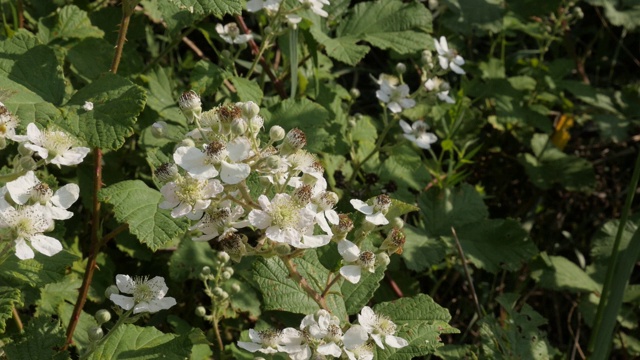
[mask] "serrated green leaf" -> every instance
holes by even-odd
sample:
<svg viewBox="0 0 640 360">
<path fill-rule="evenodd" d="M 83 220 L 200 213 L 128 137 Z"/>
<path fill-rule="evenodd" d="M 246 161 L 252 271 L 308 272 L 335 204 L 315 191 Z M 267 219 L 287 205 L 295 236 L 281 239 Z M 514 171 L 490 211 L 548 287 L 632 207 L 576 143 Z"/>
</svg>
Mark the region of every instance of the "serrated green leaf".
<svg viewBox="0 0 640 360">
<path fill-rule="evenodd" d="M 243 102 L 252 101 L 259 105 L 261 104 L 263 96 L 262 90 L 257 82 L 247 79 L 240 77 L 231 77 L 229 80 L 232 82 L 236 90 L 234 97 L 237 96 L 237 100 Z"/>
<path fill-rule="evenodd" d="M 67 59 L 72 66 L 72 70 L 87 83 L 99 78 L 103 74 L 109 72 L 113 55 L 113 44 L 101 38 L 86 38 L 76 44 L 67 52 Z M 134 47 L 125 46 L 120 64 L 118 68 L 118 74 L 123 75 L 137 73 L 143 64 Z"/>
<path fill-rule="evenodd" d="M 92 25 L 87 13 L 74 5 L 68 5 L 60 9 L 53 14 L 47 17 L 40 19 L 38 25 L 38 37 L 42 43 L 46 44 L 58 39 L 66 40 L 70 38 L 83 39 L 81 38 L 94 37 L 99 38 L 103 36 L 104 32 L 98 28 Z"/>
<path fill-rule="evenodd" d="M 285 128 L 287 131 L 293 128 L 298 128 L 306 134 L 307 142 L 306 150 L 316 153 L 320 152 L 324 149 L 328 149 L 335 145 L 335 127 L 339 132 L 339 125 L 335 124 L 330 121 L 328 111 L 319 105 L 305 98 L 297 100 L 293 99 L 287 99 L 281 102 L 272 109 L 272 115 L 267 125 L 279 125 Z"/>
<path fill-rule="evenodd" d="M 4 333 L 6 326 L 6 320 L 13 318 L 13 309 L 22 306 L 23 302 L 21 298 L 21 293 L 19 289 L 11 287 L 0 286 L 0 333 Z"/>
<path fill-rule="evenodd" d="M 163 246 L 180 234 L 185 233 L 189 225 L 182 219 L 175 219 L 171 217 L 168 211 L 159 209 L 158 205 L 162 200 L 162 193 L 148 187 L 144 182 L 136 180 L 117 183 L 101 190 L 99 194 L 100 200 L 113 205 L 116 218 L 120 222 L 129 224 L 129 231 L 152 250 L 154 251 Z"/>
<path fill-rule="evenodd" d="M 419 272 L 424 270 L 443 261 L 448 248 L 447 244 L 438 237 L 434 237 L 428 236 L 425 230 L 421 228 L 415 227 L 409 224 L 405 224 L 403 230 L 406 236 L 406 241 L 403 250 L 402 257 L 409 269 Z"/>
<path fill-rule="evenodd" d="M 417 211 L 420 209 L 418 207 L 412 204 L 409 204 L 396 199 L 391 199 L 391 203 L 388 211 L 386 215 L 387 219 L 393 219 L 397 217 L 402 217 L 402 216 L 415 211 Z"/>
<path fill-rule="evenodd" d="M 184 8 L 197 14 L 206 15 L 213 15 L 221 20 L 224 15 L 239 15 L 244 7 L 245 2 L 240 0 L 170 0 L 177 4 L 180 8 Z"/>
<path fill-rule="evenodd" d="M 47 285 L 40 289 L 41 296 L 36 305 L 38 306 L 36 316 L 45 316 L 58 315 L 57 311 L 59 306 L 66 301 L 75 302 L 78 295 L 78 290 L 82 284 L 82 280 L 73 276 L 66 276 L 59 282 L 47 284 Z"/>
<path fill-rule="evenodd" d="M 173 121 L 180 124 L 186 124 L 186 119 L 178 106 L 177 100 L 172 91 L 174 87 L 170 78 L 169 69 L 163 68 L 158 68 L 140 77 L 147 83 L 147 106 L 157 112 L 161 118 Z"/>
<path fill-rule="evenodd" d="M 466 257 L 476 266 L 493 273 L 503 270 L 514 271 L 519 269 L 523 263 L 535 256 L 538 252 L 536 247 L 531 240 L 526 232 L 517 221 L 510 219 L 491 219 L 455 228 Z"/>
<path fill-rule="evenodd" d="M 377 360 L 392 359 L 397 360 L 408 359 L 433 353 L 436 348 L 443 345 L 440 338 L 440 334 L 449 333 L 455 333 L 459 331 L 448 324 L 451 319 L 448 310 L 440 306 L 430 297 L 424 294 L 420 294 L 414 297 L 397 299 L 397 301 L 384 303 L 374 306 L 373 311 L 387 316 L 397 325 L 396 335 L 410 342 L 408 346 L 398 349 L 387 346 L 384 350 L 376 347 Z"/>
<path fill-rule="evenodd" d="M 69 359 L 71 355 L 66 351 L 60 351 L 58 350 L 65 340 L 64 329 L 60 326 L 59 321 L 46 317 L 36 317 L 29 321 L 26 326 L 23 333 L 16 337 L 15 342 L 6 345 L 2 348 L 8 359 L 17 360 L 47 359 L 58 360 Z"/>
<path fill-rule="evenodd" d="M 347 314 L 352 315 L 358 313 L 369 302 L 380 285 L 380 281 L 385 277 L 386 266 L 379 265 L 376 268 L 374 273 L 363 272 L 360 281 L 355 284 L 345 281 L 342 282 L 341 289 L 346 307 Z"/>
<path fill-rule="evenodd" d="M 115 330 L 106 341 L 98 346 L 89 358 L 94 360 L 109 359 L 120 359 L 125 358 L 133 360 L 166 358 L 169 359 L 183 359 L 189 356 L 192 344 L 188 334 L 183 335 L 167 334 L 161 332 L 153 327 L 139 327 L 129 324 L 123 324 Z"/>
<path fill-rule="evenodd" d="M 467 224 L 473 223 L 488 217 L 488 211 L 480 195 L 471 185 L 465 184 L 455 189 L 442 189 L 433 188 L 429 191 L 423 194 L 418 200 L 419 206 L 424 216 L 425 222 L 425 228 L 430 236 L 447 236 L 451 235 L 451 227 L 459 228 Z"/>
<path fill-rule="evenodd" d="M 543 288 L 558 290 L 565 290 L 573 292 L 601 292 L 601 285 L 592 279 L 587 273 L 574 263 L 564 257 L 558 256 L 549 256 L 548 259 L 551 263 L 546 266 L 534 266 L 530 275 Z"/>
<path fill-rule="evenodd" d="M 89 146 L 114 150 L 120 148 L 128 137 L 133 134 L 133 124 L 137 121 L 137 117 L 144 107 L 146 99 L 145 91 L 140 87 L 121 77 L 114 74 L 107 74 L 77 92 L 66 105 L 63 109 L 65 118 L 63 122 L 56 124 L 87 142 Z M 95 105 L 92 111 L 87 111 L 82 108 L 86 100 Z"/>
<path fill-rule="evenodd" d="M 67 270 L 78 257 L 64 250 L 51 257 L 49 257 L 36 253 L 35 259 L 21 260 L 14 256 L 11 256 L 0 265 L 0 278 L 2 278 L 8 283 L 20 286 L 43 287 L 47 284 L 59 281 L 63 278 Z"/>
<path fill-rule="evenodd" d="M 222 85 L 224 78 L 224 70 L 210 61 L 204 60 L 199 60 L 196 64 L 190 76 L 191 88 L 202 96 L 206 95 L 210 95 L 218 91 L 218 88 Z"/>
<path fill-rule="evenodd" d="M 385 50 L 390 49 L 402 54 L 423 50 L 433 40 L 426 32 L 431 30 L 432 15 L 423 4 L 413 2 L 409 3 L 393 0 L 380 1 L 360 3 L 353 8 L 353 13 L 347 20 L 341 23 L 337 30 L 338 38 L 351 37 L 360 40 L 365 40 L 374 46 Z"/>
<path fill-rule="evenodd" d="M 317 27 L 313 27 L 309 30 L 316 41 L 325 47 L 326 53 L 331 57 L 337 60 L 354 66 L 369 52 L 370 48 L 369 46 L 357 44 L 360 39 L 354 36 L 349 36 L 334 38 L 327 36 L 323 30 Z"/>
<path fill-rule="evenodd" d="M 52 49 L 43 45 L 38 45 L 37 39 L 26 31 L 20 30 L 11 38 L 0 42 L 0 53 L 4 54 L 0 59 L 0 87 L 3 93 L 3 102 L 20 120 L 24 128 L 28 123 L 37 121 L 41 123 L 58 117 L 59 112 L 54 105 L 61 105 L 65 95 L 65 84 L 62 69 Z"/>
</svg>

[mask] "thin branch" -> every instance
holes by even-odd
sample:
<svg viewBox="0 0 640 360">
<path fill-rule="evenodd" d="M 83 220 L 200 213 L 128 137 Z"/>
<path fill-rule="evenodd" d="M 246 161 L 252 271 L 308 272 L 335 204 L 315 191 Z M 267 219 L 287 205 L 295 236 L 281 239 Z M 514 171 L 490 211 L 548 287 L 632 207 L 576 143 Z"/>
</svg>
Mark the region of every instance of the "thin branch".
<svg viewBox="0 0 640 360">
<path fill-rule="evenodd" d="M 451 227 L 452 234 L 456 242 L 457 249 L 459 253 L 467 280 L 470 286 L 472 295 L 476 308 L 477 313 L 479 318 L 482 318 L 483 315 L 475 289 L 474 284 L 472 279 L 468 268 L 466 259 L 455 229 Z"/>
<path fill-rule="evenodd" d="M 12 306 L 12 309 L 13 317 L 17 327 L 18 327 L 20 333 L 22 333 L 24 327 L 19 314 L 15 306 Z"/>
<path fill-rule="evenodd" d="M 320 297 L 324 299 L 330 290 L 333 285 L 341 278 L 341 275 L 338 273 L 326 286 Z"/>
<path fill-rule="evenodd" d="M 385 277 L 387 280 L 392 289 L 398 298 L 400 298 L 404 297 L 402 290 L 399 287 L 393 278 L 387 273 Z"/>
<path fill-rule="evenodd" d="M 305 278 L 297 271 L 296 266 L 293 262 L 291 255 L 290 256 L 282 257 L 282 259 L 289 272 L 290 277 L 301 286 L 304 291 L 322 308 L 329 311 L 325 299 L 319 294 L 310 286 Z"/>
</svg>

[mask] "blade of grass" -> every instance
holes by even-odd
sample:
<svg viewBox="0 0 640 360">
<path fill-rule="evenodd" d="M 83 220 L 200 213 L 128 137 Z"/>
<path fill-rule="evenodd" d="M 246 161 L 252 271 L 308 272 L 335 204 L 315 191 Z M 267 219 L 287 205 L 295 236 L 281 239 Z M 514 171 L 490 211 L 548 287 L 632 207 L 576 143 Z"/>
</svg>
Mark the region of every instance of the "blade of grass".
<svg viewBox="0 0 640 360">
<path fill-rule="evenodd" d="M 609 263 L 605 280 L 588 349 L 592 353 L 591 360 L 607 359 L 611 348 L 611 340 L 616 323 L 617 315 L 621 306 L 625 288 L 634 266 L 640 252 L 640 231 L 636 231 L 630 241 L 621 248 L 621 240 L 629 215 L 631 206 L 640 178 L 640 151 L 635 162 L 634 170 L 627 197 L 620 221 Z"/>
</svg>

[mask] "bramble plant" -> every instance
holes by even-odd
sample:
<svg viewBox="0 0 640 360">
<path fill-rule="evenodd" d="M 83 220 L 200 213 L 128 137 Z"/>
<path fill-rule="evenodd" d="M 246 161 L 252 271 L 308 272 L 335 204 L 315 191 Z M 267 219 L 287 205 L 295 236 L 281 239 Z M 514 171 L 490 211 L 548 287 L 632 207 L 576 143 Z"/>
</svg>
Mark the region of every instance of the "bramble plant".
<svg viewBox="0 0 640 360">
<path fill-rule="evenodd" d="M 640 155 L 634 165 L 631 131 L 640 120 L 639 79 L 627 69 L 640 63 L 627 46 L 638 41 L 638 5 L 602 1 L 506 1 L 186 0 L 60 1 L 0 1 L 3 23 L 0 34 L 0 192 L 0 359 L 351 359 L 538 359 L 640 357 L 637 276 L 633 274 L 640 251 L 634 197 L 640 176 Z M 589 26 L 596 18 L 603 28 Z"/>
</svg>

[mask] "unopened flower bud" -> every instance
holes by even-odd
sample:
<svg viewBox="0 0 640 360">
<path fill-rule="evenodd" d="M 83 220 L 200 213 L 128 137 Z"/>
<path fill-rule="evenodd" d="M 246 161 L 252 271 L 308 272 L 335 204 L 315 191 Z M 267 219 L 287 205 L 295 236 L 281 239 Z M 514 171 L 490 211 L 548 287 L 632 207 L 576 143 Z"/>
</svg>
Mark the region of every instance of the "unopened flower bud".
<svg viewBox="0 0 640 360">
<path fill-rule="evenodd" d="M 404 233 L 398 228 L 394 227 L 389 233 L 381 245 L 380 249 L 387 252 L 389 254 L 395 253 L 402 254 L 403 248 L 406 241 L 406 237 Z"/>
<path fill-rule="evenodd" d="M 99 325 L 101 325 L 111 320 L 111 315 L 109 311 L 105 309 L 101 309 L 96 312 L 94 316 L 96 321 Z"/>
<path fill-rule="evenodd" d="M 222 263 L 227 263 L 230 259 L 230 255 L 224 251 L 221 251 L 217 253 L 217 259 Z"/>
<path fill-rule="evenodd" d="M 242 118 L 237 118 L 232 121 L 231 126 L 231 132 L 235 135 L 243 135 L 246 131 L 248 127 L 247 122 Z"/>
<path fill-rule="evenodd" d="M 206 307 L 201 306 L 197 306 L 195 310 L 195 315 L 198 317 L 203 317 L 205 316 L 207 312 L 205 308 Z"/>
<path fill-rule="evenodd" d="M 204 266 L 201 271 L 201 275 L 206 276 L 210 275 L 211 273 L 211 268 L 208 266 Z"/>
<path fill-rule="evenodd" d="M 374 209 L 375 209 L 386 215 L 388 211 L 391 204 L 391 199 L 388 195 L 384 194 L 381 194 L 376 197 L 374 201 Z"/>
<path fill-rule="evenodd" d="M 182 94 L 179 100 L 179 106 L 183 112 L 189 123 L 192 123 L 195 119 L 200 117 L 202 110 L 202 105 L 201 100 L 198 94 L 191 90 Z"/>
<path fill-rule="evenodd" d="M 280 126 L 276 125 L 271 127 L 269 132 L 270 140 L 273 142 L 282 140 L 285 137 L 286 133 L 284 129 Z"/>
<path fill-rule="evenodd" d="M 352 98 L 355 99 L 359 98 L 361 95 L 361 93 L 359 89 L 355 88 L 351 88 L 349 92 Z"/>
<path fill-rule="evenodd" d="M 572 14 L 578 19 L 582 19 L 584 18 L 584 14 L 581 8 L 579 7 L 574 7 L 572 10 Z"/>
<path fill-rule="evenodd" d="M 392 227 L 399 228 L 397 229 L 401 229 L 404 227 L 404 223 L 406 223 L 399 217 L 397 217 L 393 219 L 392 223 Z"/>
<path fill-rule="evenodd" d="M 221 273 L 221 277 L 225 280 L 229 280 L 232 276 L 232 274 L 226 271 L 225 271 Z"/>
<path fill-rule="evenodd" d="M 174 150 L 180 147 L 195 147 L 195 143 L 193 139 L 189 138 L 186 138 L 182 140 L 176 145 Z"/>
<path fill-rule="evenodd" d="M 223 271 L 226 272 L 230 273 L 231 275 L 232 276 L 235 272 L 233 268 L 229 266 L 223 268 Z"/>
<path fill-rule="evenodd" d="M 234 293 L 239 293 L 241 291 L 241 287 L 238 283 L 234 283 L 231 287 L 231 289 L 233 292 Z"/>
<path fill-rule="evenodd" d="M 167 123 L 163 121 L 159 121 L 152 124 L 151 128 L 151 132 L 154 137 L 159 138 L 163 138 L 166 133 Z"/>
<path fill-rule="evenodd" d="M 23 156 L 30 156 L 33 154 L 33 150 L 27 148 L 25 145 L 28 142 L 23 142 L 18 145 L 18 153 Z"/>
<path fill-rule="evenodd" d="M 170 163 L 164 163 L 155 170 L 154 174 L 159 181 L 164 183 L 169 182 L 174 180 L 178 177 L 179 173 L 178 169 L 176 164 Z"/>
<path fill-rule="evenodd" d="M 247 101 L 249 102 L 242 103 L 241 107 L 243 116 L 247 119 L 250 119 L 258 115 L 260 110 L 259 106 L 256 103 L 252 101 Z"/>
<path fill-rule="evenodd" d="M 432 52 L 428 50 L 424 50 L 421 55 L 421 62 L 431 68 L 433 67 L 433 56 Z"/>
<path fill-rule="evenodd" d="M 223 59 L 231 59 L 233 58 L 231 52 L 227 49 L 223 49 L 220 54 Z"/>
<path fill-rule="evenodd" d="M 281 154 L 288 155 L 298 150 L 303 148 L 307 142 L 305 133 L 301 129 L 295 128 L 289 131 L 286 135 L 282 144 L 280 148 Z"/>
<path fill-rule="evenodd" d="M 110 285 L 105 291 L 105 296 L 108 300 L 112 294 L 119 294 L 119 290 L 117 286 L 115 285 Z"/>
<path fill-rule="evenodd" d="M 280 243 L 279 243 L 274 246 L 274 248 L 275 252 L 279 255 L 287 255 L 291 253 L 291 248 L 288 244 Z"/>
<path fill-rule="evenodd" d="M 400 62 L 396 64 L 396 71 L 397 73 L 402 75 L 402 74 L 406 73 L 406 71 L 407 69 L 405 64 Z"/>
<path fill-rule="evenodd" d="M 34 170 L 37 168 L 37 164 L 35 160 L 30 156 L 24 156 L 19 159 L 19 164 L 22 169 L 27 170 Z"/>
<path fill-rule="evenodd" d="M 386 252 L 382 252 L 382 253 L 377 254 L 377 258 L 376 261 L 384 266 L 385 266 L 389 265 L 390 261 L 391 261 L 389 256 Z"/>
<path fill-rule="evenodd" d="M 255 116 L 249 119 L 249 128 L 252 133 L 257 135 L 262 129 L 264 125 L 264 119 L 260 116 Z"/>
<path fill-rule="evenodd" d="M 92 327 L 88 329 L 87 333 L 90 341 L 94 342 L 95 341 L 99 341 L 104 335 L 104 333 L 101 327 Z"/>
</svg>

